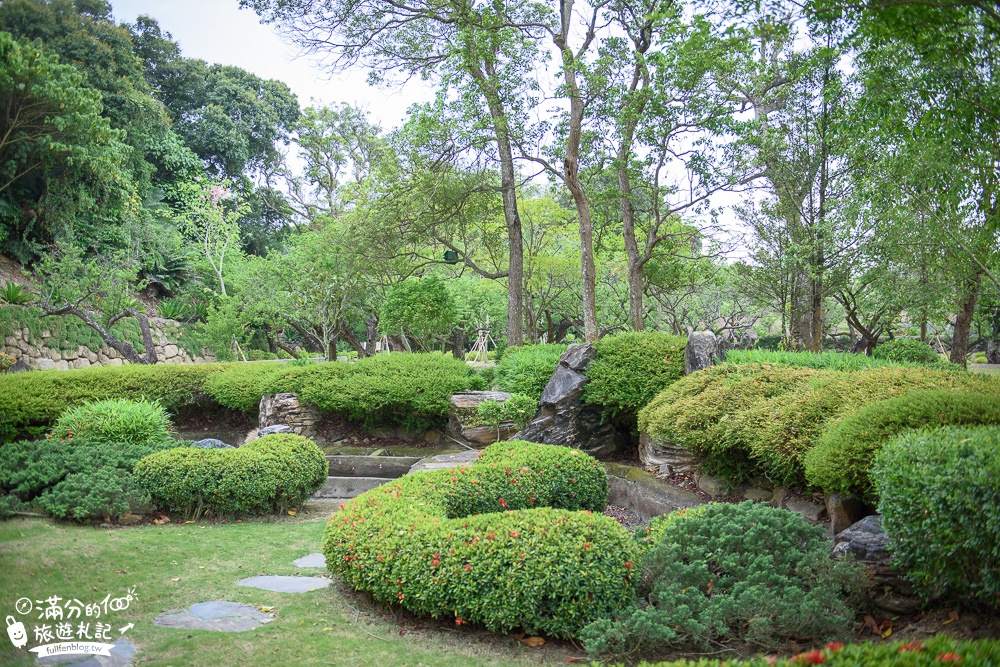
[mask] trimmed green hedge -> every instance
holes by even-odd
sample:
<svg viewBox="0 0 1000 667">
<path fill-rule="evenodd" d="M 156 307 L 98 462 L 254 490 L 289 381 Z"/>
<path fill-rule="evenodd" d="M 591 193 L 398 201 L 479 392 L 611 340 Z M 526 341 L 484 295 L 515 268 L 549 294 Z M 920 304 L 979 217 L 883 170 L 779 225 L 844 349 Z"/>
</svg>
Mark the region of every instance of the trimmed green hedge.
<svg viewBox="0 0 1000 667">
<path fill-rule="evenodd" d="M 538 400 L 541 394 L 558 364 L 559 359 L 569 346 L 564 344 L 540 344 L 507 348 L 496 366 L 495 381 L 497 387 L 506 392 L 524 394 Z"/>
<path fill-rule="evenodd" d="M 482 625 L 495 632 L 516 629 L 558 637 L 571 637 L 590 622 L 616 613 L 632 602 L 639 545 L 619 523 L 601 514 L 608 498 L 605 468 L 591 457 L 569 448 L 512 441 L 490 446 L 473 466 L 424 472 L 403 477 L 350 500 L 330 521 L 324 535 L 324 552 L 329 568 L 340 573 L 351 587 L 368 592 L 379 602 L 399 605 L 412 613 Z"/>
<path fill-rule="evenodd" d="M 859 354 L 828 352 L 821 352 L 771 351 L 759 350 L 731 350 L 726 353 L 726 362 L 736 364 L 767 364 L 826 370 L 850 371 L 899 365 L 897 361 L 877 358 Z"/>
<path fill-rule="evenodd" d="M 652 437 L 683 446 L 706 457 L 707 471 L 741 481 L 764 477 L 775 483 L 801 484 L 805 481 L 803 459 L 817 441 L 827 425 L 877 400 L 900 395 L 918 389 L 995 393 L 1000 392 L 1000 381 L 990 376 L 946 368 L 891 366 L 853 371 L 834 371 L 765 364 L 736 365 L 727 363 L 687 376 L 669 387 L 640 412 L 638 425 Z"/>
<path fill-rule="evenodd" d="M 632 418 L 661 391 L 684 375 L 684 366 L 686 338 L 659 332 L 630 332 L 601 338 L 596 345 L 596 357 L 586 372 L 589 381 L 585 388 L 583 400 L 588 403 L 601 405 L 608 416 L 614 418 L 622 416 Z"/>
<path fill-rule="evenodd" d="M 227 408 L 256 414 L 263 393 L 295 392 L 303 401 L 367 427 L 399 424 L 416 430 L 445 422 L 451 394 L 469 388 L 474 373 L 466 363 L 444 354 L 395 354 L 362 359 L 354 363 L 330 362 L 299 365 L 262 362 L 188 365 L 129 365 L 65 371 L 49 371 L 0 375 L 0 442 L 12 440 L 26 431 L 41 434 L 63 411 L 88 401 L 123 398 L 155 400 L 170 413 L 208 398 Z"/>
<path fill-rule="evenodd" d="M 228 364 L 160 365 L 132 365 L 100 367 L 65 371 L 39 371 L 0 375 L 0 442 L 14 438 L 23 431 L 34 430 L 37 435 L 53 424 L 60 414 L 68 409 L 86 402 L 108 399 L 144 399 L 156 401 L 168 411 L 173 412 L 184 406 L 196 403 L 208 378 L 229 368 Z"/>
<path fill-rule="evenodd" d="M 310 439 L 290 434 L 276 434 L 263 437 L 234 449 L 175 448 L 148 456 L 137 462 L 133 471 L 138 485 L 147 492 L 156 506 L 165 511 L 181 513 L 187 518 L 197 518 L 202 515 L 231 516 L 267 514 L 298 506 L 323 484 L 328 474 L 328 463 L 322 451 Z"/>
<path fill-rule="evenodd" d="M 765 648 L 776 648 L 791 640 L 824 640 L 848 634 L 854 615 L 850 598 L 860 599 L 865 592 L 864 568 L 852 562 L 831 560 L 829 541 L 821 527 L 810 525 L 796 513 L 747 501 L 741 504 L 713 503 L 655 518 L 641 539 L 652 545 L 640 560 L 641 577 L 637 604 L 629 612 L 594 622 L 580 634 L 585 647 L 594 656 L 658 655 L 669 647 L 703 649 L 736 639 Z"/>
<path fill-rule="evenodd" d="M 798 667 L 821 664 L 831 667 L 938 667 L 944 665 L 960 663 L 963 667 L 993 667 L 1000 663 L 1000 640 L 960 640 L 940 635 L 923 641 L 895 642 L 869 642 L 845 645 L 832 643 L 820 649 L 813 649 L 788 658 L 778 660 L 762 657 L 752 659 L 722 660 L 705 658 L 697 660 L 684 660 L 652 663 L 642 662 L 637 667 L 769 667 L 775 665 L 779 667 Z"/>
<path fill-rule="evenodd" d="M 973 602 L 1000 609 L 1000 426 L 975 427 L 948 427 L 901 436 L 887 444 L 878 455 L 871 473 L 879 496 L 879 508 L 895 562 L 926 599 L 943 597 L 968 604 Z"/>
<path fill-rule="evenodd" d="M 955 425 L 983 425 L 1000 424 L 1000 393 L 967 393 L 948 391 L 913 391 L 899 397 L 869 404 L 830 426 L 804 458 L 805 472 L 808 483 L 830 492 L 850 492 L 873 504 L 877 499 L 869 473 L 876 455 L 889 440 L 907 430 Z"/>
</svg>

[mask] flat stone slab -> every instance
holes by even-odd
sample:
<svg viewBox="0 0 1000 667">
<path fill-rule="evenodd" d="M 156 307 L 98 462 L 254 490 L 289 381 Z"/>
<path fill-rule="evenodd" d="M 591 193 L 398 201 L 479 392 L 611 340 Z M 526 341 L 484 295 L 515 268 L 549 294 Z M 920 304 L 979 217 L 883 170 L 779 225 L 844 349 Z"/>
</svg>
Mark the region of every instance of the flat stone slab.
<svg viewBox="0 0 1000 667">
<path fill-rule="evenodd" d="M 110 650 L 110 656 L 102 656 L 75 654 L 48 656 L 36 658 L 36 665 L 69 665 L 73 667 L 128 667 L 137 652 L 136 646 L 126 637 L 121 637 L 114 641 Z"/>
<path fill-rule="evenodd" d="M 662 483 L 652 475 L 638 468 L 611 463 L 604 463 L 608 472 L 609 490 L 609 504 L 628 508 L 637 514 L 644 522 L 655 516 L 667 514 L 679 509 L 696 507 L 704 503 L 697 494 Z"/>
<path fill-rule="evenodd" d="M 292 593 L 302 593 L 327 587 L 332 583 L 330 579 L 322 577 L 276 576 L 257 576 L 241 580 L 235 585 L 261 589 L 275 592 Z"/>
<path fill-rule="evenodd" d="M 187 610 L 172 610 L 165 612 L 154 619 L 154 625 L 196 630 L 209 630 L 225 632 L 241 632 L 254 629 L 273 620 L 275 615 L 264 613 L 248 605 L 224 601 L 208 601 L 194 604 Z"/>
<path fill-rule="evenodd" d="M 424 458 L 414 465 L 409 472 L 410 474 L 426 470 L 443 469 L 470 465 L 479 458 L 479 450 L 468 450 L 462 452 L 451 454 L 442 454 Z"/>
<path fill-rule="evenodd" d="M 325 569 L 326 565 L 325 556 L 321 553 L 313 553 L 295 560 L 294 563 L 297 567 L 304 568 L 318 568 Z"/>
</svg>

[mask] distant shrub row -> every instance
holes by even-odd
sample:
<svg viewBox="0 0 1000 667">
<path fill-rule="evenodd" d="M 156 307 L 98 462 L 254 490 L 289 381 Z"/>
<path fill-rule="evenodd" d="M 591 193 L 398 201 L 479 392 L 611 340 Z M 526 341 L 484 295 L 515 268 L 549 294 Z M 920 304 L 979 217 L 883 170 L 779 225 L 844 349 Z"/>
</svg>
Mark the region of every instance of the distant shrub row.
<svg viewBox="0 0 1000 667">
<path fill-rule="evenodd" d="M 448 355 L 436 354 L 395 354 L 364 359 L 355 363 L 335 362 L 300 365 L 261 362 L 251 363 L 99 367 L 69 371 L 45 371 L 0 376 L 0 441 L 11 440 L 26 432 L 41 433 L 65 410 L 88 401 L 121 398 L 154 400 L 171 413 L 203 401 L 255 414 L 262 394 L 284 391 L 297 392 L 303 401 L 367 426 L 398 424 L 417 429 L 441 422 L 447 414 L 449 395 L 470 386 L 472 372 L 465 363 Z"/>
<path fill-rule="evenodd" d="M 760 363 L 806 368 L 847 371 L 903 365 L 924 365 L 931 364 L 946 367 L 950 365 L 939 357 L 927 344 L 907 339 L 896 339 L 877 347 L 872 356 L 848 353 L 824 352 L 819 353 L 769 350 L 758 349 L 750 350 L 731 350 L 726 353 L 726 362 L 737 364 Z"/>
<path fill-rule="evenodd" d="M 707 470 L 741 481 L 762 477 L 776 483 L 805 484 L 805 459 L 827 428 L 869 404 L 919 390 L 997 394 L 1000 388 L 998 379 L 948 368 L 891 365 L 847 371 L 758 363 L 737 364 L 725 363 L 685 377 L 656 396 L 639 414 L 639 427 L 655 437 L 705 455 Z"/>
</svg>

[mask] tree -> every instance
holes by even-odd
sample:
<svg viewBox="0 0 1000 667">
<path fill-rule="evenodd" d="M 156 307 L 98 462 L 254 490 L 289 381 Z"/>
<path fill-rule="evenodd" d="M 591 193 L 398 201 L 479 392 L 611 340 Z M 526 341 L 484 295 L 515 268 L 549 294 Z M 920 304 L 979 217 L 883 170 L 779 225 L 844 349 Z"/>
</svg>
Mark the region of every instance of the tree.
<svg viewBox="0 0 1000 667">
<path fill-rule="evenodd" d="M 245 205 L 228 206 L 226 201 L 230 195 L 225 182 L 193 182 L 182 185 L 182 190 L 185 206 L 178 218 L 186 235 L 197 243 L 203 256 L 209 263 L 218 281 L 221 296 L 227 296 L 224 274 L 224 267 L 227 254 L 234 250 L 240 239 L 240 231 L 239 220 L 246 211 Z"/>
<path fill-rule="evenodd" d="M 457 322 L 456 306 L 443 281 L 437 276 L 427 276 L 397 283 L 390 288 L 380 310 L 380 328 L 385 334 L 395 335 L 398 331 L 405 342 L 408 337 L 414 339 L 422 350 L 429 351 L 436 339 L 449 333 Z"/>
<path fill-rule="evenodd" d="M 158 359 L 148 320 L 142 311 L 141 305 L 133 296 L 137 278 L 135 266 L 125 261 L 122 256 L 114 257 L 105 256 L 84 260 L 83 252 L 77 247 L 64 245 L 39 262 L 37 273 L 40 279 L 38 306 L 42 309 L 42 317 L 71 315 L 80 319 L 99 334 L 106 344 L 120 353 L 131 364 L 156 364 Z M 133 346 L 114 333 L 113 325 L 126 318 L 135 318 L 139 326 L 145 352 L 141 355 Z"/>
<path fill-rule="evenodd" d="M 505 5 L 472 5 L 462 0 L 444 2 L 365 0 L 358 2 L 339 0 L 310 0 L 292 3 L 281 0 L 241 0 L 241 6 L 251 7 L 268 22 L 277 23 L 307 50 L 329 56 L 328 64 L 335 72 L 362 62 L 371 69 L 373 80 L 381 80 L 389 71 L 437 79 L 445 86 L 455 86 L 458 90 L 456 107 L 464 111 L 472 128 L 489 128 L 488 137 L 495 147 L 500 167 L 502 202 L 510 250 L 508 261 L 508 345 L 520 345 L 522 341 L 523 241 L 517 206 L 518 175 L 515 167 L 513 146 L 523 137 L 526 112 L 532 104 L 528 74 L 538 52 L 534 41 L 525 38 L 521 26 L 537 20 L 534 8 L 527 1 Z M 484 104 L 490 115 L 485 120 L 478 111 Z"/>
</svg>

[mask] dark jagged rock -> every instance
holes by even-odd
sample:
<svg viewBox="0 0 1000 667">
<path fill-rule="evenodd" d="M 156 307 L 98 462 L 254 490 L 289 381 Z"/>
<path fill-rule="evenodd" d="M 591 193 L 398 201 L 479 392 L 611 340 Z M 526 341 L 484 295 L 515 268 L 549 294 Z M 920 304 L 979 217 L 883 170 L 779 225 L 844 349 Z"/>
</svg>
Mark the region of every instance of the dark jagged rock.
<svg viewBox="0 0 1000 667">
<path fill-rule="evenodd" d="M 874 602 L 880 608 L 890 613 L 903 614 L 913 613 L 920 607 L 920 601 L 915 595 L 912 587 L 891 564 L 891 558 L 887 549 L 889 540 L 882 526 L 882 517 L 878 514 L 867 516 L 836 535 L 832 554 L 834 558 L 852 557 L 867 568 L 871 575 L 875 588 Z"/>
<path fill-rule="evenodd" d="M 606 422 L 599 407 L 585 404 L 581 400 L 584 388 L 588 379 L 584 373 L 596 354 L 593 345 L 571 345 L 561 357 L 556 369 L 542 393 L 539 412 L 526 428 L 513 435 L 511 439 L 520 439 L 535 442 L 573 447 L 598 458 L 607 458 L 613 455 L 626 444 L 626 439 L 610 422 Z"/>
</svg>

